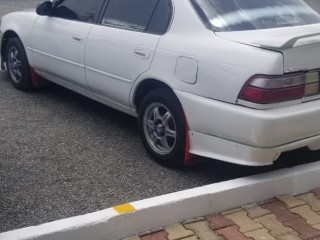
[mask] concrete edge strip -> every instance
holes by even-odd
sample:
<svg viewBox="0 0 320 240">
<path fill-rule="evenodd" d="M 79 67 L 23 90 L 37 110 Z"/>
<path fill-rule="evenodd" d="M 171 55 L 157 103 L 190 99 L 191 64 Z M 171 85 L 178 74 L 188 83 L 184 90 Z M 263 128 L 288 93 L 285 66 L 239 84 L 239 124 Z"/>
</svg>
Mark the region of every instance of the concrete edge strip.
<svg viewBox="0 0 320 240">
<path fill-rule="evenodd" d="M 262 201 L 277 196 L 288 194 L 299 194 L 319 187 L 320 183 L 320 162 L 316 162 L 303 165 L 288 169 L 284 169 L 262 174 L 218 183 L 156 197 L 121 205 L 101 211 L 31 227 L 0 233 L 0 240 L 88 240 L 114 240 L 119 239 L 155 228 L 169 225 L 189 219 L 234 208 L 250 203 Z"/>
</svg>

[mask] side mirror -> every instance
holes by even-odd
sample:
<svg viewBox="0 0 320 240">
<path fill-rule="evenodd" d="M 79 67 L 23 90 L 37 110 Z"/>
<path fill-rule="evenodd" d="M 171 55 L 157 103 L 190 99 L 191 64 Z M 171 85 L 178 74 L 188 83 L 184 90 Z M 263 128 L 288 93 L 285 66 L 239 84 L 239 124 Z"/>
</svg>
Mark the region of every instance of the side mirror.
<svg viewBox="0 0 320 240">
<path fill-rule="evenodd" d="M 38 5 L 36 9 L 36 13 L 41 16 L 50 16 L 52 12 L 53 8 L 52 3 L 51 1 L 47 1 L 45 2 L 44 2 Z"/>
</svg>

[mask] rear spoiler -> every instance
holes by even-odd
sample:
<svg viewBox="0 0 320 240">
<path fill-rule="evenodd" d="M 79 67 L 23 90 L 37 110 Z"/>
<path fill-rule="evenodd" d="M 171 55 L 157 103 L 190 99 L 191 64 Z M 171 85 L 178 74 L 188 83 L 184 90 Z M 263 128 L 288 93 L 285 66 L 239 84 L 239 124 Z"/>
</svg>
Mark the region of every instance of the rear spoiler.
<svg viewBox="0 0 320 240">
<path fill-rule="evenodd" d="M 291 39 L 285 42 L 281 45 L 280 46 L 276 46 L 273 44 L 272 43 L 273 41 L 271 40 L 280 40 L 281 38 L 273 38 L 268 39 L 268 42 L 263 40 L 259 41 L 256 41 L 251 44 L 253 44 L 262 48 L 270 49 L 275 50 L 282 50 L 294 48 L 307 45 L 318 43 L 320 43 L 320 32 L 318 33 L 308 34 L 291 38 Z"/>
</svg>

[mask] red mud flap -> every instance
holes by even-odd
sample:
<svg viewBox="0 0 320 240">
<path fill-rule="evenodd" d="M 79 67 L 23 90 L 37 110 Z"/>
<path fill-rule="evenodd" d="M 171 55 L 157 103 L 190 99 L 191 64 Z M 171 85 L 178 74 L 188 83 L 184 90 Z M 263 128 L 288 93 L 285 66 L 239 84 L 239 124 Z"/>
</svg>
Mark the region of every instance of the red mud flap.
<svg viewBox="0 0 320 240">
<path fill-rule="evenodd" d="M 203 158 L 198 157 L 190 153 L 190 146 L 189 127 L 186 116 L 185 114 L 186 128 L 186 139 L 185 154 L 184 165 L 188 167 L 195 165 L 196 165 L 205 161 L 205 159 Z"/>
<path fill-rule="evenodd" d="M 189 127 L 186 116 L 185 114 L 186 128 L 186 139 L 185 154 L 185 158 L 184 162 L 185 166 L 190 166 L 194 165 L 197 161 L 196 162 L 193 156 L 190 152 L 190 144 L 189 131 Z"/>
<path fill-rule="evenodd" d="M 37 88 L 48 84 L 46 80 L 45 80 L 41 77 L 31 68 L 30 67 L 31 73 L 32 83 L 34 88 Z"/>
</svg>

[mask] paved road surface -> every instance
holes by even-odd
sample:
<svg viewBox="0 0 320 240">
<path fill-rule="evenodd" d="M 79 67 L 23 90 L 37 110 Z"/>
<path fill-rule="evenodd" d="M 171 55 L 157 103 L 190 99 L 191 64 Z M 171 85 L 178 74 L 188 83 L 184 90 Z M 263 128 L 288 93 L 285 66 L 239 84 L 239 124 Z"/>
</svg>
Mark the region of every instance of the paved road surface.
<svg viewBox="0 0 320 240">
<path fill-rule="evenodd" d="M 0 72 L 0 232 L 99 210 L 121 203 L 141 199 L 221 181 L 272 170 L 319 159 L 320 152 L 311 152 L 305 149 L 284 154 L 274 167 L 254 168 L 237 166 L 216 161 L 208 161 L 196 167 L 184 169 L 168 169 L 160 166 L 152 161 L 145 151 L 138 136 L 136 119 L 109 108 L 55 85 L 29 93 L 17 91 L 11 85 L 5 72 Z M 0 0 L 0 14 L 16 9 L 31 7 L 35 1 L 25 0 Z"/>
</svg>

